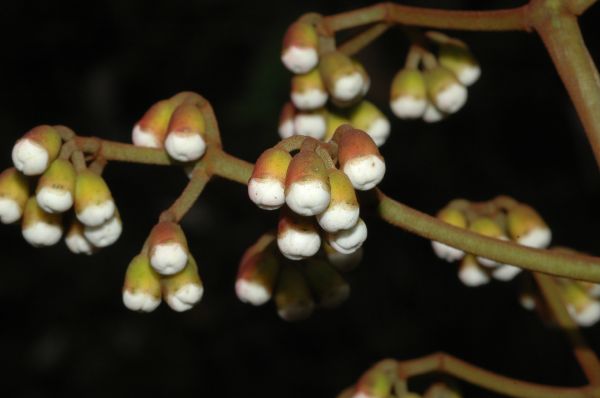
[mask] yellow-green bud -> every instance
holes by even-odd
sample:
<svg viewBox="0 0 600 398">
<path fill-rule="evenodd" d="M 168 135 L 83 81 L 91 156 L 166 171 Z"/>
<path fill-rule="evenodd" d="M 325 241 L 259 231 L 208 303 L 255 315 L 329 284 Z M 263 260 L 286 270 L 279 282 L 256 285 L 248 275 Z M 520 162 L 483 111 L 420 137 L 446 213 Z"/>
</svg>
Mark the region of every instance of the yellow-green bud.
<svg viewBox="0 0 600 398">
<path fill-rule="evenodd" d="M 77 175 L 73 166 L 68 160 L 62 159 L 56 159 L 41 177 L 36 190 L 36 196 L 38 203 L 46 212 L 53 213 L 60 213 L 69 210 L 73 205 L 76 179 Z"/>
<path fill-rule="evenodd" d="M 27 201 L 29 196 L 29 186 L 27 178 L 15 168 L 10 168 L 3 171 L 0 175 L 0 221 L 5 224 L 16 222 L 21 218 Z"/>
<path fill-rule="evenodd" d="M 312 313 L 314 309 L 314 303 L 309 289 L 305 279 L 301 272 L 296 266 L 289 264 L 283 264 L 276 289 L 275 297 L 275 301 L 277 308 L 278 315 L 283 319 L 287 321 L 298 321 L 308 318 Z"/>
<path fill-rule="evenodd" d="M 130 263 L 126 272 L 122 296 L 124 305 L 130 310 L 144 312 L 150 312 L 157 308 L 161 301 L 161 287 L 159 275 L 150 267 L 150 262 L 147 256 L 143 254 L 138 254 Z"/>
<path fill-rule="evenodd" d="M 203 295 L 203 284 L 198 273 L 197 265 L 193 257 L 190 254 L 186 267 L 180 272 L 175 274 L 162 277 L 162 285 L 163 295 L 170 308 L 178 312 L 181 312 L 189 310 L 200 301 Z"/>
<path fill-rule="evenodd" d="M 315 293 L 321 306 L 325 308 L 333 308 L 337 307 L 341 304 L 349 297 L 350 291 L 350 286 L 342 276 L 329 264 L 323 260 L 312 259 L 307 261 L 305 270 L 308 282 L 310 286 Z"/>
<path fill-rule="evenodd" d="M 385 143 L 390 133 L 391 127 L 389 120 L 386 117 L 375 105 L 368 101 L 364 100 L 351 110 L 350 121 L 354 128 L 366 131 L 378 147 Z"/>
<path fill-rule="evenodd" d="M 99 175 L 87 169 L 79 172 L 76 179 L 75 190 L 75 210 L 77 218 L 85 225 L 92 227 L 100 225 L 112 218 L 115 213 L 116 209 L 112 195 L 104 179 Z"/>
<path fill-rule="evenodd" d="M 437 66 L 424 72 L 428 95 L 432 102 L 440 111 L 451 114 L 459 110 L 466 102 L 468 94 L 466 88 L 462 85 L 451 71 L 441 66 Z"/>
<path fill-rule="evenodd" d="M 446 68 L 452 71 L 463 85 L 468 86 L 474 84 L 479 78 L 481 74 L 481 69 L 477 61 L 466 45 L 460 45 L 456 43 L 441 44 L 438 59 L 439 63 Z"/>
<path fill-rule="evenodd" d="M 423 116 L 427 106 L 427 92 L 425 80 L 423 74 L 419 69 L 402 69 L 395 75 L 390 88 L 390 106 L 394 114 L 401 119 L 414 119 Z"/>
</svg>

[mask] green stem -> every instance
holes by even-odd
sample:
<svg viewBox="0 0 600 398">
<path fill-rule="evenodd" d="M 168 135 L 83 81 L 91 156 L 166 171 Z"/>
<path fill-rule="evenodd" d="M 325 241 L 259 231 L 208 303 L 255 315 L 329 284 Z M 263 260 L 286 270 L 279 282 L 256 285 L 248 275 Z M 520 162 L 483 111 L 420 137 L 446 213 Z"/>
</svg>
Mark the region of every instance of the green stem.
<svg viewBox="0 0 600 398">
<path fill-rule="evenodd" d="M 211 176 L 207 172 L 206 168 L 202 165 L 200 165 L 194 169 L 190 180 L 185 189 L 171 207 L 162 213 L 160 217 L 160 221 L 171 221 L 179 223 L 195 203 L 210 180 Z"/>
<path fill-rule="evenodd" d="M 214 175 L 222 177 L 229 180 L 237 182 L 241 184 L 246 185 L 250 179 L 254 165 L 250 163 L 235 157 L 223 151 L 217 151 L 214 155 L 210 162 L 209 170 Z"/>
<path fill-rule="evenodd" d="M 129 144 L 105 140 L 94 137 L 86 137 L 76 136 L 74 140 L 78 148 L 84 152 L 96 155 L 110 161 L 117 161 L 144 164 L 167 165 L 178 164 L 169 157 L 167 153 L 162 149 L 140 147 Z"/>
<path fill-rule="evenodd" d="M 386 32 L 392 25 L 387 23 L 378 23 L 338 46 L 338 51 L 339 51 L 349 56 L 351 56 L 357 53 L 374 41 Z"/>
</svg>

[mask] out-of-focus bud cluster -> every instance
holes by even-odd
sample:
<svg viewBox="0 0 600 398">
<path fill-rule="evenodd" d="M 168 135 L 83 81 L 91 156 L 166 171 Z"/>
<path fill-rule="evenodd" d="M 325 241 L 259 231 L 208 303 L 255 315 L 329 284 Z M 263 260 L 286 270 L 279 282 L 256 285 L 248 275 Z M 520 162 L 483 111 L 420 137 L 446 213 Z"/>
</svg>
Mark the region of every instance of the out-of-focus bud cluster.
<svg viewBox="0 0 600 398">
<path fill-rule="evenodd" d="M 132 134 L 132 141 L 134 145 L 155 148 L 164 148 L 171 158 L 181 162 L 191 162 L 199 160 L 204 154 L 207 148 L 206 135 L 206 122 L 199 104 L 199 96 L 191 92 L 182 92 L 168 99 L 162 100 L 152 105 L 139 121 L 135 124 Z"/>
<path fill-rule="evenodd" d="M 499 197 L 487 202 L 471 202 L 461 199 L 450 202 L 447 206 L 438 212 L 437 218 L 446 223 L 492 238 L 504 240 L 511 240 L 518 244 L 535 248 L 545 248 L 549 246 L 551 239 L 551 231 L 537 211 L 528 205 L 521 203 L 507 197 Z M 476 256 L 439 242 L 433 241 L 432 248 L 438 257 L 449 262 L 460 261 L 458 277 L 465 285 L 474 287 L 487 284 L 492 278 L 503 281 L 510 281 L 521 272 L 521 268 L 508 264 L 502 264 L 487 258 Z"/>
<path fill-rule="evenodd" d="M 141 253 L 132 260 L 127 270 L 123 290 L 123 302 L 129 310 L 144 312 L 150 312 L 157 308 L 163 297 L 171 309 L 180 312 L 189 310 L 200 301 L 203 295 L 203 284 L 198 272 L 196 261 L 189 251 L 185 235 L 179 224 L 172 222 L 164 221 L 157 224 L 152 230 L 145 246 Z"/>
<path fill-rule="evenodd" d="M 343 124 L 349 123 L 369 134 L 377 145 L 381 146 L 390 134 L 390 123 L 383 113 L 373 104 L 363 99 L 370 87 L 370 79 L 363 66 L 357 61 L 338 51 L 332 51 L 318 56 L 318 36 L 313 25 L 299 20 L 290 26 L 284 37 L 281 59 L 284 64 L 294 75 L 291 82 L 290 102 L 285 104 L 280 115 L 279 133 L 282 139 L 295 135 L 303 135 L 328 142 L 337 128 Z"/>
<path fill-rule="evenodd" d="M 305 142 L 314 145 L 304 146 L 293 156 L 282 148 L 276 147 L 268 149 L 258 158 L 248 185 L 248 193 L 251 200 L 262 209 L 272 210 L 281 208 L 277 240 L 278 247 L 284 256 L 293 261 L 315 256 L 324 240 L 339 253 L 350 254 L 359 249 L 367 237 L 367 226 L 359 217 L 360 209 L 355 190 L 369 190 L 376 186 L 383 178 L 385 171 L 385 163 L 372 139 L 364 132 L 345 125 L 337 130 L 332 140 L 337 144 L 328 148 L 335 148 L 337 153 L 325 160 L 317 149 L 328 151 L 317 141 L 307 137 Z"/>
<path fill-rule="evenodd" d="M 276 233 L 269 233 L 264 235 L 244 253 L 239 266 L 235 287 L 236 294 L 241 301 L 256 306 L 263 305 L 273 298 L 277 309 L 278 316 L 287 321 L 297 321 L 305 319 L 310 316 L 316 307 L 329 309 L 339 306 L 350 296 L 350 286 L 339 272 L 346 272 L 357 266 L 362 256 L 362 248 L 350 254 L 340 254 L 325 244 L 316 257 L 300 261 L 291 261 L 280 254 L 275 247 L 277 238 Z"/>
<path fill-rule="evenodd" d="M 394 114 L 401 119 L 421 119 L 429 123 L 440 121 L 446 116 L 454 113 L 461 109 L 466 102 L 468 96 L 467 87 L 475 83 L 481 74 L 481 70 L 476 60 L 465 43 L 457 39 L 449 37 L 438 32 L 429 32 L 428 39 L 438 50 L 436 56 L 421 46 L 414 48 L 408 59 L 407 65 L 396 74 L 391 84 L 390 95 L 390 106 Z"/>
<path fill-rule="evenodd" d="M 100 174 L 85 168 L 77 171 L 69 159 L 59 156 L 63 147 L 63 138 L 60 133 L 69 130 L 62 126 L 41 125 L 34 128 L 17 141 L 12 150 L 13 167 L 0 173 L 0 221 L 5 224 L 15 223 L 21 219 L 22 235 L 27 242 L 36 247 L 50 246 L 58 243 L 63 236 L 66 227 L 65 241 L 69 249 L 75 253 L 92 254 L 96 249 L 111 245 L 118 239 L 122 231 L 121 220 L 108 186 Z"/>
</svg>

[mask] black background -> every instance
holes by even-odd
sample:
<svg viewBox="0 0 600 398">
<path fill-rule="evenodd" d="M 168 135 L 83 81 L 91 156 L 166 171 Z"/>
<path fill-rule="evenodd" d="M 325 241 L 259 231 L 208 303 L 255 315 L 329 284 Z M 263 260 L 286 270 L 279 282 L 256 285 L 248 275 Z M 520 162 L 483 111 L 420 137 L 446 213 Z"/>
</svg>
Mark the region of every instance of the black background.
<svg viewBox="0 0 600 398">
<path fill-rule="evenodd" d="M 427 241 L 393 228 L 365 211 L 370 234 L 364 263 L 348 276 L 353 290 L 350 300 L 337 310 L 316 312 L 308 321 L 290 324 L 279 320 L 272 303 L 257 309 L 240 303 L 232 291 L 237 263 L 245 248 L 276 221 L 276 214 L 260 211 L 247 200 L 244 187 L 225 181 L 213 181 L 183 224 L 205 283 L 205 298 L 195 310 L 179 315 L 163 305 L 152 314 L 134 314 L 123 307 L 120 294 L 124 271 L 162 210 L 175 199 L 188 180 L 179 169 L 111 163 L 105 173 L 124 219 L 124 233 L 118 244 L 91 257 L 75 257 L 62 245 L 37 251 L 22 240 L 17 226 L 0 228 L 0 356 L 6 368 L 0 375 L 1 395 L 12 397 L 84 396 L 89 397 L 173 396 L 332 397 L 374 362 L 385 357 L 410 358 L 441 349 L 495 371 L 534 382 L 573 386 L 585 382 L 560 331 L 545 326 L 534 314 L 523 311 L 516 300 L 520 282 L 498 282 L 473 290 L 459 284 L 455 267 L 434 258 Z M 278 60 L 284 28 L 304 12 L 336 13 L 369 4 L 365 1 L 240 2 L 226 1 L 109 1 L 99 2 L 8 2 L 2 5 L 0 79 L 0 164 L 9 168 L 11 146 L 18 137 L 36 124 L 66 124 L 81 134 L 128 142 L 132 125 L 153 102 L 184 90 L 198 91 L 213 103 L 221 128 L 226 150 L 250 162 L 277 140 L 278 111 L 288 94 L 290 76 Z M 462 111 L 439 124 L 393 121 L 393 134 L 382 150 L 389 168 L 381 187 L 393 197 L 431 214 L 456 196 L 483 201 L 503 192 L 536 207 L 553 228 L 555 243 L 598 254 L 599 175 L 580 123 L 539 39 L 531 33 L 460 33 L 455 34 L 469 43 L 483 66 L 482 79 L 469 90 L 470 99 Z M 393 30 L 359 55 L 374 81 L 368 97 L 392 117 L 387 105 L 389 82 L 404 60 L 407 43 L 400 30 Z M 594 60 L 600 61 L 599 6 L 594 6 L 580 21 Z M 421 1 L 421 5 L 458 9 L 484 6 L 489 9 L 520 5 L 510 1 Z M 584 331 L 593 346 L 600 350 L 600 325 Z M 495 395 L 461 384 L 467 396 L 490 397 Z"/>
</svg>

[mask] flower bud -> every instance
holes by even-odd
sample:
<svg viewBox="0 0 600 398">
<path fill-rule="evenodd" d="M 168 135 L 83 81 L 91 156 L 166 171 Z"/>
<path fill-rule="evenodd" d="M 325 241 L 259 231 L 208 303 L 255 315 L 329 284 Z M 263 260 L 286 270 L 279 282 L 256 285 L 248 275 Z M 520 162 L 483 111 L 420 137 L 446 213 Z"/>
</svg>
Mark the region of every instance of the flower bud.
<svg viewBox="0 0 600 398">
<path fill-rule="evenodd" d="M 50 214 L 43 211 L 37 203 L 35 197 L 30 197 L 26 203 L 23 215 L 22 228 L 22 234 L 25 240 L 33 246 L 38 247 L 55 245 L 61 239 L 63 231 L 62 224 L 62 220 L 60 214 Z"/>
<path fill-rule="evenodd" d="M 351 182 L 345 173 L 337 169 L 330 169 L 328 175 L 331 195 L 331 199 L 327 208 L 325 211 L 317 215 L 317 219 L 320 225 L 325 231 L 334 233 L 340 230 L 348 229 L 356 225 L 360 213 L 360 209 L 354 188 Z"/>
<path fill-rule="evenodd" d="M 427 123 L 435 123 L 440 121 L 443 120 L 446 115 L 442 112 L 433 104 L 429 101 L 427 101 L 427 103 L 422 119 Z"/>
<path fill-rule="evenodd" d="M 283 107 L 280 114 L 278 130 L 279 135 L 283 139 L 289 138 L 295 134 L 295 126 L 294 128 L 296 110 L 294 106 L 291 102 L 287 102 Z"/>
<path fill-rule="evenodd" d="M 272 297 L 277 276 L 279 269 L 279 263 L 275 255 L 272 251 L 270 245 L 276 237 L 270 234 L 265 236 L 247 250 L 241 260 L 236 281 L 235 288 L 237 296 L 242 302 L 251 304 L 257 306 L 264 304 Z"/>
<path fill-rule="evenodd" d="M 148 251 L 151 265 L 160 275 L 172 275 L 177 273 L 184 269 L 188 263 L 190 257 L 186 238 L 184 233 L 180 226 L 173 222 L 164 221 L 155 225 L 150 234 L 148 242 Z"/>
<path fill-rule="evenodd" d="M 369 135 L 362 131 L 348 126 L 341 126 L 332 139 L 338 143 L 338 158 L 340 167 L 349 178 L 355 189 L 362 190 L 368 190 L 374 188 L 383 179 L 385 172 L 385 163 L 377 147 Z"/>
<path fill-rule="evenodd" d="M 285 202 L 285 183 L 288 167 L 292 159 L 291 155 L 287 152 L 281 149 L 275 148 L 269 148 L 263 152 L 257 160 L 254 167 L 253 172 L 248 184 L 248 194 L 250 198 L 258 207 L 268 210 L 273 210 L 282 206 Z"/>
<path fill-rule="evenodd" d="M 327 110 L 326 115 L 326 134 L 322 141 L 328 142 L 331 140 L 337 128 L 344 124 L 350 124 L 350 120 L 345 117 Z"/>
<path fill-rule="evenodd" d="M 303 75 L 295 75 L 292 79 L 291 99 L 296 108 L 303 110 L 311 110 L 323 107 L 326 103 L 328 98 L 328 94 L 322 81 L 318 69 L 315 69 Z"/>
<path fill-rule="evenodd" d="M 205 132 L 205 120 L 199 108 L 193 104 L 181 104 L 176 108 L 171 117 L 165 142 L 165 148 L 168 154 L 174 159 L 183 162 L 188 162 L 200 159 L 204 154 L 206 150 L 206 142 L 202 136 Z"/>
<path fill-rule="evenodd" d="M 92 226 L 88 225 L 84 226 L 84 236 L 92 245 L 98 248 L 102 248 L 107 247 L 115 243 L 121 235 L 122 231 L 122 222 L 118 211 L 115 211 L 114 215 L 109 219 L 100 225 Z"/>
<path fill-rule="evenodd" d="M 281 58 L 284 65 L 292 72 L 298 74 L 306 73 L 315 67 L 319 61 L 318 56 L 318 36 L 314 27 L 308 23 L 297 21 L 288 28 L 284 37 Z"/>
<path fill-rule="evenodd" d="M 84 234 L 85 226 L 75 219 L 74 218 L 67 233 L 65 238 L 65 242 L 68 248 L 72 253 L 77 254 L 84 254 L 89 255 L 94 254 L 95 248 L 87 239 Z"/>
<path fill-rule="evenodd" d="M 139 121 L 135 125 L 132 132 L 132 141 L 134 145 L 138 146 L 154 148 L 162 148 L 171 116 L 175 106 L 172 100 L 161 100 L 150 107 Z"/>
<path fill-rule="evenodd" d="M 350 271 L 355 268 L 359 265 L 362 259 L 363 255 L 363 249 L 362 247 L 352 253 L 348 254 L 344 254 L 337 251 L 333 248 L 326 242 L 324 242 L 323 247 L 328 260 L 331 265 L 337 269 L 342 272 L 346 272 Z"/>
<path fill-rule="evenodd" d="M 391 360 L 385 360 L 376 364 L 361 376 L 356 386 L 356 391 L 353 398 L 389 398 L 395 381 L 396 376 L 395 375 L 397 366 L 395 361 Z"/>
<path fill-rule="evenodd" d="M 198 273 L 197 265 L 192 256 L 189 256 L 188 263 L 182 271 L 168 276 L 163 276 L 162 281 L 163 295 L 170 308 L 178 312 L 187 311 L 200 301 L 203 295 L 203 284 Z"/>
<path fill-rule="evenodd" d="M 437 218 L 446 223 L 459 228 L 466 228 L 467 224 L 467 220 L 463 212 L 457 209 L 449 207 L 446 207 L 437 214 Z M 440 242 L 432 241 L 432 247 L 436 255 L 441 259 L 451 262 L 461 259 L 464 255 L 463 251 Z"/>
<path fill-rule="evenodd" d="M 12 159 L 16 168 L 24 174 L 29 176 L 42 174 L 53 160 L 56 159 L 61 149 L 62 141 L 60 134 L 53 127 L 46 125 L 42 125 L 33 128 L 17 141 L 12 150 Z"/>
<path fill-rule="evenodd" d="M 577 282 L 591 297 L 596 298 L 600 298 L 600 284 L 596 283 L 589 282 L 583 281 L 577 281 Z"/>
<path fill-rule="evenodd" d="M 492 272 L 492 276 L 496 279 L 502 281 L 509 281 L 515 278 L 518 274 L 522 272 L 521 268 L 508 264 L 502 264 L 495 268 Z"/>
<path fill-rule="evenodd" d="M 29 197 L 29 187 L 27 179 L 21 172 L 14 168 L 10 168 L 3 171 L 0 175 L 0 221 L 5 224 L 13 223 L 20 219 L 23 213 L 27 201 Z"/>
<path fill-rule="evenodd" d="M 338 272 L 330 265 L 326 261 L 312 259 L 307 261 L 305 269 L 307 278 L 309 285 L 318 298 L 319 304 L 325 308 L 333 308 L 337 307 L 341 304 L 349 297 L 350 291 L 350 286 Z"/>
<path fill-rule="evenodd" d="M 468 254 L 463 257 L 459 269 L 458 276 L 462 283 L 467 286 L 471 287 L 475 287 L 487 284 L 490 280 L 490 278 L 487 271 L 479 265 L 476 258 L 472 254 Z"/>
<path fill-rule="evenodd" d="M 456 43 L 441 44 L 438 59 L 440 65 L 441 65 L 454 73 L 458 79 L 463 85 L 467 86 L 471 85 L 477 81 L 481 74 L 481 69 L 477 61 L 466 45 L 460 45 Z"/>
<path fill-rule="evenodd" d="M 73 166 L 68 160 L 62 159 L 56 159 L 51 163 L 49 167 L 39 180 L 36 192 L 36 198 L 41 208 L 48 213 L 61 213 L 67 211 L 73 206 L 74 198 L 75 184 L 77 175 Z"/>
<path fill-rule="evenodd" d="M 509 210 L 507 217 L 507 228 L 510 237 L 518 243 L 522 245 L 537 248 L 545 248 L 549 246 L 551 239 L 551 231 L 537 212 L 529 206 L 523 204 L 519 204 Z"/>
<path fill-rule="evenodd" d="M 340 101 L 352 101 L 362 95 L 366 83 L 360 69 L 356 67 L 352 60 L 347 56 L 338 51 L 334 51 L 323 55 L 319 67 L 320 72 L 326 87 L 333 98 Z"/>
<path fill-rule="evenodd" d="M 385 143 L 390 133 L 391 127 L 389 120 L 385 116 L 375 105 L 368 101 L 364 100 L 357 105 L 352 111 L 350 118 L 352 126 L 358 129 L 363 130 L 370 136 L 378 147 Z"/>
<path fill-rule="evenodd" d="M 427 93 L 425 81 L 423 74 L 419 69 L 401 69 L 395 76 L 392 82 L 390 93 L 390 106 L 394 114 L 401 119 L 415 119 L 423 116 L 427 107 Z"/>
<path fill-rule="evenodd" d="M 439 382 L 432 385 L 424 394 L 424 398 L 461 398 L 461 396 L 457 390 L 453 387 L 441 382 Z"/>
<path fill-rule="evenodd" d="M 326 113 L 322 110 L 318 110 L 314 111 L 297 112 L 294 118 L 294 135 L 302 135 L 314 138 L 320 140 L 324 138 L 327 131 L 327 126 Z"/>
<path fill-rule="evenodd" d="M 328 175 L 324 162 L 315 152 L 308 150 L 302 150 L 294 156 L 289 164 L 285 184 L 285 201 L 290 209 L 300 215 L 309 216 L 315 215 L 323 212 L 329 205 L 331 197 Z"/>
<path fill-rule="evenodd" d="M 567 308 L 568 312 L 578 325 L 583 326 L 591 326 L 600 320 L 600 303 L 588 295 L 582 287 L 573 281 L 561 279 L 560 282 L 561 292 Z"/>
<path fill-rule="evenodd" d="M 499 225 L 495 221 L 490 218 L 486 217 L 479 217 L 470 224 L 469 228 L 471 231 L 487 237 L 499 239 L 503 240 L 507 240 L 507 238 Z M 490 259 L 482 257 L 477 257 L 480 264 L 489 267 L 494 267 L 498 266 L 502 264 Z"/>
<path fill-rule="evenodd" d="M 112 218 L 116 211 L 116 207 L 110 191 L 104 179 L 99 175 L 89 170 L 83 170 L 77 175 L 75 187 L 75 210 L 77 218 L 85 225 L 90 226 L 98 226 Z"/>
<path fill-rule="evenodd" d="M 301 272 L 296 266 L 289 264 L 282 264 L 282 268 L 280 273 L 275 295 L 275 300 L 278 315 L 283 319 L 287 321 L 297 321 L 306 319 L 311 315 L 314 309 L 314 303 L 309 289 L 305 279 Z"/>
<path fill-rule="evenodd" d="M 278 228 L 277 243 L 282 254 L 287 258 L 293 260 L 298 260 L 312 256 L 318 252 L 321 244 L 321 239 L 311 219 L 300 216 L 286 209 L 281 212 Z"/>
<path fill-rule="evenodd" d="M 352 59 L 352 62 L 357 71 L 359 72 L 362 77 L 363 81 L 363 83 L 360 96 L 365 96 L 368 91 L 369 91 L 371 84 L 370 76 L 368 74 L 366 70 L 362 64 L 355 59 Z"/>
<path fill-rule="evenodd" d="M 448 113 L 454 113 L 460 109 L 466 102 L 468 94 L 466 88 L 459 82 L 454 74 L 449 70 L 440 66 L 425 71 L 425 77 L 428 94 L 434 104 L 440 111 Z"/>
<path fill-rule="evenodd" d="M 354 252 L 359 249 L 367 238 L 367 227 L 363 220 L 359 218 L 357 223 L 351 228 L 345 230 L 341 230 L 335 233 L 328 233 L 328 243 L 337 251 L 344 254 L 349 254 Z"/>
<path fill-rule="evenodd" d="M 150 266 L 149 259 L 144 254 L 140 254 L 131 261 L 126 272 L 122 298 L 125 306 L 130 310 L 144 312 L 151 312 L 157 308 L 161 301 L 161 289 L 159 276 L 156 273 Z"/>
</svg>

